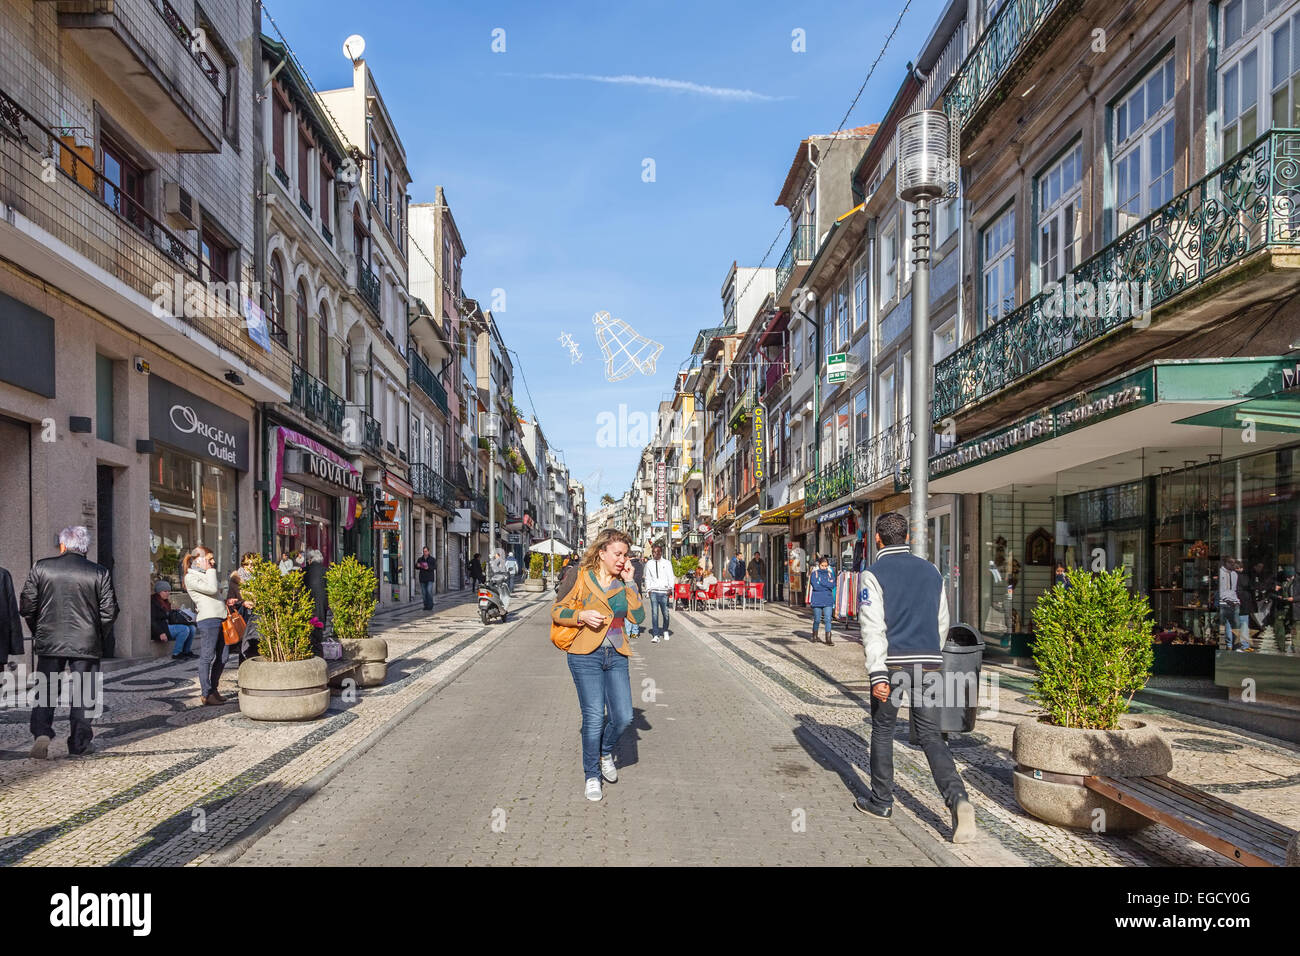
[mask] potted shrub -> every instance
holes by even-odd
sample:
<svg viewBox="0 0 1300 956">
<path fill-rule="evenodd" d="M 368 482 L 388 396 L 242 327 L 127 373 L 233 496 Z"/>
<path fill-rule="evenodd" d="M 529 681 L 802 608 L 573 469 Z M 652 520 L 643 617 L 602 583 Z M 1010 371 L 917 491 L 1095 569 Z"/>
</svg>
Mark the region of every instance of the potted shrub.
<svg viewBox="0 0 1300 956">
<path fill-rule="evenodd" d="M 539 553 L 532 553 L 529 558 L 528 571 L 528 579 L 525 585 L 525 589 L 531 591 L 540 591 L 544 588 L 541 580 L 544 564 L 544 556 Z"/>
<path fill-rule="evenodd" d="M 333 564 L 326 570 L 326 587 L 335 636 L 343 646 L 345 658 L 362 660 L 360 686 L 373 686 L 382 683 L 386 676 L 387 645 L 385 640 L 368 636 L 368 626 L 376 607 L 377 580 L 373 570 L 357 561 L 355 557 L 349 556 Z"/>
<path fill-rule="evenodd" d="M 1172 750 L 1151 723 L 1127 715 L 1133 695 L 1144 687 L 1150 675 L 1153 658 L 1150 610 L 1146 597 L 1129 591 L 1125 569 L 1106 572 L 1069 571 L 1067 581 L 1040 595 L 1033 614 L 1035 637 L 1033 656 L 1039 670 L 1031 699 L 1042 706 L 1046 714 L 1026 719 L 1015 727 L 1012 745 L 1015 796 L 1023 809 L 1046 822 L 1073 827 L 1103 827 L 1109 833 L 1145 827 L 1150 821 L 1082 786 L 1083 776 L 1141 776 L 1166 774 L 1173 768 Z"/>
<path fill-rule="evenodd" d="M 303 574 L 299 570 L 282 575 L 277 565 L 260 559 L 253 567 L 251 575 L 241 586 L 241 594 L 252 604 L 259 638 L 258 654 L 241 663 L 238 672 L 240 711 L 251 719 L 280 721 L 313 719 L 324 713 L 329 703 L 326 662 L 313 654 L 310 641 L 314 608 L 312 597 L 303 585 Z"/>
</svg>

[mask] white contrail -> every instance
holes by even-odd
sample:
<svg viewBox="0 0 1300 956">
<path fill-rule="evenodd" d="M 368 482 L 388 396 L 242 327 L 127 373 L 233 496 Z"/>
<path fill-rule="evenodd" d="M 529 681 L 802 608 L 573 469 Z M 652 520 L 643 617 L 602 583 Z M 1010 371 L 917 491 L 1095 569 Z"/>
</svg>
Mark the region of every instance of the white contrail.
<svg viewBox="0 0 1300 956">
<path fill-rule="evenodd" d="M 543 73 L 528 75 L 533 78 L 553 80 L 580 80 L 600 83 L 644 86 L 676 92 L 692 93 L 724 99 L 743 101 L 776 101 L 787 97 L 776 97 L 750 90 L 709 86 L 687 81 L 657 77 L 626 74 L 613 76 L 577 73 Z"/>
</svg>

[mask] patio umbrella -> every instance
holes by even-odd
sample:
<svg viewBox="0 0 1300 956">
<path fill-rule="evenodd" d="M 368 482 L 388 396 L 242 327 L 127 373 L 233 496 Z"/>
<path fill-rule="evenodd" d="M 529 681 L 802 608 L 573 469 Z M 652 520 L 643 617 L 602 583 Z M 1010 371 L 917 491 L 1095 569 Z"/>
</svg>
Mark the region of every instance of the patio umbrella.
<svg viewBox="0 0 1300 956">
<path fill-rule="evenodd" d="M 528 549 L 531 551 L 545 554 L 556 555 L 567 555 L 572 553 L 572 549 L 553 538 L 549 538 L 534 544 Z"/>
</svg>

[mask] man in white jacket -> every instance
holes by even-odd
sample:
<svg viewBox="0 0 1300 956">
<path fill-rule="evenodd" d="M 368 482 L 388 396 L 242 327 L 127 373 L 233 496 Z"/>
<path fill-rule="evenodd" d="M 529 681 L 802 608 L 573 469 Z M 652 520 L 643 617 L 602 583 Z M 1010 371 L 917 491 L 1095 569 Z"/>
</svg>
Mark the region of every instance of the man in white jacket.
<svg viewBox="0 0 1300 956">
<path fill-rule="evenodd" d="M 650 598 L 652 643 L 658 643 L 661 635 L 666 642 L 672 633 L 668 628 L 669 620 L 669 602 L 675 581 L 671 561 L 663 557 L 663 548 L 656 544 L 652 551 L 653 558 L 644 565 L 644 584 Z"/>
</svg>

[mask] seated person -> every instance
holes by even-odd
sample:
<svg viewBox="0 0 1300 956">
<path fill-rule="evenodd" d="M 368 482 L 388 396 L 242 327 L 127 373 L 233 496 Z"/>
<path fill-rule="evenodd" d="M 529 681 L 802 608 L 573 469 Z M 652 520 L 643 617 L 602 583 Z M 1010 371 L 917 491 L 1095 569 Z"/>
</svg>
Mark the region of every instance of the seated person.
<svg viewBox="0 0 1300 956">
<path fill-rule="evenodd" d="M 171 656 L 175 659 L 193 659 L 198 656 L 189 650 L 196 633 L 196 626 L 187 619 L 183 613 L 172 608 L 170 604 L 170 583 L 165 580 L 159 580 L 155 585 L 150 604 L 150 630 L 152 639 L 165 642 L 170 639 L 176 642 Z"/>
</svg>

